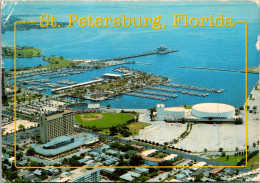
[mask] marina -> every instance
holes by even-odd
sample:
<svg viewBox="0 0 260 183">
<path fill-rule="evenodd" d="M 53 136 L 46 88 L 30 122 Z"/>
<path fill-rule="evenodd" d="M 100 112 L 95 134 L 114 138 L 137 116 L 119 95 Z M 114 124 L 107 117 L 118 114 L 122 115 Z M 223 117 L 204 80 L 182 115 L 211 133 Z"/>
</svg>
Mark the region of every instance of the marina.
<svg viewBox="0 0 260 183">
<path fill-rule="evenodd" d="M 176 98 L 178 96 L 175 94 L 169 94 L 163 93 L 159 93 L 148 91 L 144 91 L 138 90 L 137 92 L 139 93 L 152 95 L 163 96 L 172 98 Z"/>
<path fill-rule="evenodd" d="M 165 101 L 169 99 L 162 97 L 158 97 L 150 95 L 145 95 L 137 93 L 126 93 L 126 95 L 131 95 L 132 96 L 145 98 L 159 100 Z"/>
<path fill-rule="evenodd" d="M 182 90 L 184 91 L 180 90 L 170 89 L 161 87 L 157 87 L 149 86 L 145 88 L 155 90 L 162 91 L 164 91 L 168 92 L 177 93 L 185 94 L 193 96 L 198 96 L 205 97 L 210 95 L 207 93 L 202 93 L 190 92 L 186 90 Z"/>
<path fill-rule="evenodd" d="M 210 92 L 221 93 L 225 90 L 224 89 L 220 89 L 210 88 L 211 89 L 207 88 L 200 88 L 196 86 L 186 85 L 184 83 L 184 85 L 172 83 L 163 83 L 165 84 L 161 84 L 168 87 L 179 88 L 187 89 L 192 90 L 203 91 Z"/>
</svg>

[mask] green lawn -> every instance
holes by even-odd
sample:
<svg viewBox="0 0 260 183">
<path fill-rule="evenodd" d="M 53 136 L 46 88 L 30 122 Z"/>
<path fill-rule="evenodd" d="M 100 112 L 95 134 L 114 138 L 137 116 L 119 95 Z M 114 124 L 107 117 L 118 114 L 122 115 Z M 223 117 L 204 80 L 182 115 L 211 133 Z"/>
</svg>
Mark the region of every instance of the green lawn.
<svg viewBox="0 0 260 183">
<path fill-rule="evenodd" d="M 41 56 L 41 50 L 37 48 L 29 48 L 27 49 L 17 50 L 17 57 L 36 57 Z"/>
<path fill-rule="evenodd" d="M 128 127 L 130 131 L 131 131 L 133 135 L 138 135 L 140 130 L 150 125 L 149 123 L 139 122 L 135 122 L 130 124 L 129 123 Z"/>
<path fill-rule="evenodd" d="M 251 169 L 251 170 L 259 168 L 259 153 L 257 154 L 252 158 L 248 161 L 248 165 L 247 168 Z"/>
<path fill-rule="evenodd" d="M 221 157 L 221 156 L 215 159 L 214 160 L 213 155 L 209 156 L 210 158 L 211 159 L 215 161 L 216 161 L 232 165 L 237 165 L 238 162 L 244 157 L 246 156 L 236 156 L 236 157 L 233 155 L 229 155 L 229 160 L 227 160 L 227 157 Z"/>
<path fill-rule="evenodd" d="M 75 117 L 75 121 L 81 124 L 85 127 L 91 127 L 95 126 L 98 128 L 108 128 L 113 126 L 117 126 L 117 125 L 126 123 L 129 120 L 133 119 L 134 117 L 133 115 L 126 113 L 83 113 L 81 114 L 76 114 Z M 85 120 L 86 121 L 82 120 L 85 119 L 90 118 L 95 118 L 96 116 L 97 115 L 102 115 L 103 117 L 99 119 L 95 119 L 87 121 Z M 82 116 L 84 118 L 82 119 Z"/>
<path fill-rule="evenodd" d="M 38 67 L 39 68 L 51 68 L 66 67 L 75 65 L 73 61 L 71 60 L 65 59 L 62 57 L 55 56 L 51 57 L 47 57 L 43 58 L 43 60 L 47 61 L 52 64 L 50 65 L 46 65 Z"/>
<path fill-rule="evenodd" d="M 41 50 L 37 48 L 24 48 L 22 49 L 17 49 L 16 52 L 17 58 L 26 58 L 37 57 L 41 56 Z M 3 57 L 14 57 L 14 52 L 13 48 L 9 47 L 5 47 L 1 49 L 5 50 L 5 54 L 2 54 Z"/>
</svg>

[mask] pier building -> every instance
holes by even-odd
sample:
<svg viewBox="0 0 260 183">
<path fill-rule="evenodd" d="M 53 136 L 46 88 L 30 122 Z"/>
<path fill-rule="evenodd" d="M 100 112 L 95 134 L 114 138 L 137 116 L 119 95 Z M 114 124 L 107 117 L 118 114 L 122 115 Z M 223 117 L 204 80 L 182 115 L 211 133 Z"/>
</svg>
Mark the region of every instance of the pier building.
<svg viewBox="0 0 260 183">
<path fill-rule="evenodd" d="M 231 118 L 235 116 L 235 107 L 232 106 L 227 104 L 219 103 L 199 103 L 201 104 L 197 104 L 193 106 L 192 105 L 192 109 L 191 114 L 196 117 L 201 118 Z"/>
<path fill-rule="evenodd" d="M 57 111 L 51 112 L 45 115 L 40 117 L 40 135 L 41 141 L 42 143 L 46 143 L 50 140 L 56 137 L 72 135 L 74 131 L 74 125 L 73 112 L 69 110 L 61 110 Z"/>
<path fill-rule="evenodd" d="M 157 115 L 156 113 L 157 118 L 155 118 L 159 121 L 163 121 L 168 117 L 183 118 L 185 115 L 185 108 L 183 107 L 173 107 L 165 108 L 165 105 L 163 104 L 157 104 L 156 111 L 157 109 Z"/>
<path fill-rule="evenodd" d="M 103 74 L 103 77 L 106 79 L 115 79 L 120 77 L 123 75 L 117 74 L 116 74 L 107 73 Z"/>
</svg>

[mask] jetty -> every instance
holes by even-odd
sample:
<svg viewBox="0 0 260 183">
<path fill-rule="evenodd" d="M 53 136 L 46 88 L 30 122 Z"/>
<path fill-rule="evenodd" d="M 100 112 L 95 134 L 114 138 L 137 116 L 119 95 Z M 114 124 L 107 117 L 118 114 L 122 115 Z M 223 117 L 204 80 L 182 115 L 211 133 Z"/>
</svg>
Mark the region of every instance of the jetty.
<svg viewBox="0 0 260 183">
<path fill-rule="evenodd" d="M 143 53 L 131 55 L 118 57 L 106 59 L 101 59 L 97 61 L 101 62 L 106 61 L 117 60 L 121 60 L 133 58 L 145 56 L 156 54 L 166 54 L 175 52 L 179 52 L 177 51 L 179 50 L 169 49 L 165 46 L 161 45 L 162 46 L 157 47 L 157 49 L 155 50 Z"/>
<path fill-rule="evenodd" d="M 138 97 L 146 98 L 158 100 L 166 101 L 167 99 L 168 98 L 154 96 L 150 95 L 145 95 L 137 93 L 124 93 L 127 95 Z"/>
<path fill-rule="evenodd" d="M 179 88 L 191 90 L 203 91 L 210 92 L 221 93 L 225 90 L 223 89 L 207 88 L 200 88 L 196 86 L 188 85 L 184 84 L 184 85 L 172 83 L 164 83 L 161 85 L 174 88 Z"/>
<path fill-rule="evenodd" d="M 178 96 L 175 94 L 170 94 L 164 93 L 160 93 L 148 91 L 137 90 L 139 91 L 136 92 L 144 94 L 153 95 L 162 96 L 171 98 L 175 98 Z"/>
<path fill-rule="evenodd" d="M 232 72 L 236 72 L 243 73 L 243 71 L 236 70 L 222 69 L 213 68 L 201 67 L 192 67 L 180 66 L 179 68 L 193 69 L 197 69 L 210 70 L 223 71 Z"/>
<path fill-rule="evenodd" d="M 209 94 L 207 93 L 202 93 L 190 92 L 186 90 L 178 90 L 166 88 L 160 87 L 147 86 L 146 88 L 149 89 L 153 90 L 162 91 L 176 93 L 186 94 L 194 96 L 198 96 L 203 97 L 209 96 Z"/>
</svg>

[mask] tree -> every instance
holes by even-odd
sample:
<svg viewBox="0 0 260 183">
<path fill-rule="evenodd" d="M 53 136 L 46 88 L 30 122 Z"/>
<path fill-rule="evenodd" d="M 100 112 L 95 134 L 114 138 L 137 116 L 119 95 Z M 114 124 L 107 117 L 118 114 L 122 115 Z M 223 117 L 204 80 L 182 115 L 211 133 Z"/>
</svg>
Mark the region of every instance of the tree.
<svg viewBox="0 0 260 183">
<path fill-rule="evenodd" d="M 6 151 L 6 148 L 2 147 L 2 153 L 6 153 L 7 149 Z"/>
<path fill-rule="evenodd" d="M 18 127 L 19 130 L 23 130 L 24 131 L 25 130 L 25 126 L 22 124 L 21 123 Z"/>
<path fill-rule="evenodd" d="M 109 104 L 108 103 L 107 108 L 110 108 L 112 106 Z"/>
<path fill-rule="evenodd" d="M 195 178 L 194 182 L 201 182 L 204 175 L 201 173 L 199 174 L 194 176 Z"/>
<path fill-rule="evenodd" d="M 133 155 L 130 159 L 129 164 L 132 166 L 138 166 L 143 164 L 144 162 L 144 161 L 141 157 L 140 155 Z"/>
<path fill-rule="evenodd" d="M 220 149 L 219 147 L 219 152 L 222 152 L 223 150 L 222 146 Z"/>
<path fill-rule="evenodd" d="M 118 131 L 117 127 L 111 127 L 110 130 L 110 136 L 113 136 L 117 134 L 118 132 Z"/>
<path fill-rule="evenodd" d="M 204 150 L 204 153 L 208 152 L 207 151 L 206 147 Z"/>
<path fill-rule="evenodd" d="M 235 119 L 235 123 L 236 125 L 243 124 L 243 118 L 239 118 L 241 117 Z"/>
<path fill-rule="evenodd" d="M 257 106 L 253 106 L 253 109 L 256 110 L 257 108 Z"/>
<path fill-rule="evenodd" d="M 171 161 L 166 160 L 166 161 L 159 162 L 158 165 L 159 166 L 172 166 L 173 164 L 173 162 Z M 160 170 L 170 171 L 172 169 L 170 168 L 160 168 Z"/>
<path fill-rule="evenodd" d="M 226 156 L 228 162 L 229 159 L 229 155 Z"/>
<path fill-rule="evenodd" d="M 32 147 L 31 147 L 26 151 L 26 155 L 31 156 L 33 156 L 36 152 L 34 148 Z"/>
</svg>

